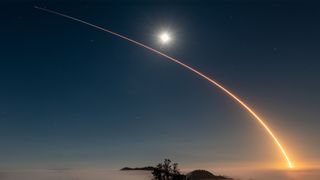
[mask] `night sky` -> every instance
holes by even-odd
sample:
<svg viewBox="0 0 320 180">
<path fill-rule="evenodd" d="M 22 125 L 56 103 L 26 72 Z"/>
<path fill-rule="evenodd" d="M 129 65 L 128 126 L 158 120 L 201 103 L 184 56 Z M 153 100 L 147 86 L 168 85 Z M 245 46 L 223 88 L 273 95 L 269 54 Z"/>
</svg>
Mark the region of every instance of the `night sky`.
<svg viewBox="0 0 320 180">
<path fill-rule="evenodd" d="M 118 168 L 125 166 L 151 165 L 168 157 L 185 167 L 197 165 L 201 166 L 246 164 L 253 165 L 284 163 L 283 157 L 266 132 L 246 111 L 215 87 L 179 66 L 154 53 L 109 34 L 71 20 L 34 9 L 34 5 L 59 11 L 107 28 L 154 47 L 204 72 L 233 91 L 251 105 L 269 124 L 286 148 L 293 162 L 320 163 L 320 123 L 319 119 L 320 95 L 320 5 L 311 2 L 227 1 L 117 1 L 18 1 L 1 2 L 0 11 L 0 125 L 0 168 L 48 168 L 101 167 Z M 174 35 L 174 41 L 166 47 L 158 44 L 156 36 L 160 29 L 169 29 Z"/>
</svg>

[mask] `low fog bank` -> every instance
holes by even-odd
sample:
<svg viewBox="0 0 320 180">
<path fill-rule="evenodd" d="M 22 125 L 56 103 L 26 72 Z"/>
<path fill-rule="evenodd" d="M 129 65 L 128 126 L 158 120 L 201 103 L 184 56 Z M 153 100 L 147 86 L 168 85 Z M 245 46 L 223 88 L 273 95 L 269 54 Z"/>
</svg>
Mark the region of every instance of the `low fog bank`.
<svg viewBox="0 0 320 180">
<path fill-rule="evenodd" d="M 320 169 L 315 169 L 293 170 L 287 170 L 265 169 L 257 169 L 241 168 L 237 169 L 235 168 L 231 169 L 225 168 L 227 169 L 210 169 L 210 171 L 215 173 L 218 174 L 225 174 L 236 179 L 247 180 L 271 180 L 269 179 L 276 180 L 307 180 L 305 179 L 312 180 L 319 180 L 320 178 Z"/>
<path fill-rule="evenodd" d="M 48 170 L 40 170 L 8 171 L 4 171 L 0 172 L 0 180 L 66 180 L 75 180 L 73 179 L 82 180 L 106 180 L 110 179 L 115 180 L 151 180 L 152 176 L 151 176 L 150 172 L 144 171 L 130 171 L 108 170 L 104 170 L 100 169 L 98 170 L 88 169 L 84 170 L 66 169 L 52 169 Z M 269 179 L 278 180 L 302 180 L 306 179 L 311 180 L 320 180 L 320 169 L 296 170 L 289 171 L 281 170 L 261 170 L 239 169 L 211 169 L 209 171 L 215 174 L 222 174 L 227 175 L 236 179 L 247 180 L 271 180 Z"/>
<path fill-rule="evenodd" d="M 50 170 L 42 170 L 14 171 L 0 172 L 0 180 L 75 180 L 73 179 L 82 180 L 106 180 L 110 179 L 115 180 L 150 180 L 151 176 L 149 172 L 138 171 L 136 172 L 122 172 L 115 170 L 82 170 L 62 169 L 54 169 Z"/>
</svg>

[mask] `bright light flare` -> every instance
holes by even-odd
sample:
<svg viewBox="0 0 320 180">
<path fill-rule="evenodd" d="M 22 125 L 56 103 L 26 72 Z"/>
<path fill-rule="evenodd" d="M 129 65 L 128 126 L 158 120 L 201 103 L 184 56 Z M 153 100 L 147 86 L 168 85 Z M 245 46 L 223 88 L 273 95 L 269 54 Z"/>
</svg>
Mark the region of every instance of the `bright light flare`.
<svg viewBox="0 0 320 180">
<path fill-rule="evenodd" d="M 161 44 L 167 44 L 171 42 L 172 41 L 172 37 L 170 33 L 166 32 L 161 32 L 158 37 Z"/>
</svg>

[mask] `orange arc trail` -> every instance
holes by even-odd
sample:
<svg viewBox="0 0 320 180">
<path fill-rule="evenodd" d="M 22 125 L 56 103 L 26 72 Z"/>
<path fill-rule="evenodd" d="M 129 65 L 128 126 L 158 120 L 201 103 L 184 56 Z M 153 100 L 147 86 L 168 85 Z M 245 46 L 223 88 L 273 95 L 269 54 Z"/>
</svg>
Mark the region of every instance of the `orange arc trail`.
<svg viewBox="0 0 320 180">
<path fill-rule="evenodd" d="M 139 42 L 122 35 L 101 27 L 73 17 L 48 9 L 35 6 L 34 7 L 34 8 L 50 13 L 58 15 L 90 26 L 106 32 L 119 37 L 128 41 L 135 44 L 145 48 L 170 60 L 176 63 L 189 70 L 197 75 L 198 75 L 212 84 L 219 88 L 224 92 L 231 97 L 237 102 L 256 119 L 256 121 L 260 123 L 262 126 L 272 138 L 274 142 L 278 147 L 287 163 L 289 168 L 293 168 L 294 167 L 287 154 L 284 148 L 277 138 L 271 130 L 263 120 L 263 119 L 258 116 L 251 107 L 250 107 L 246 104 L 238 97 L 219 83 L 196 69 L 184 63 L 177 59 L 163 53 L 157 50 Z"/>
</svg>

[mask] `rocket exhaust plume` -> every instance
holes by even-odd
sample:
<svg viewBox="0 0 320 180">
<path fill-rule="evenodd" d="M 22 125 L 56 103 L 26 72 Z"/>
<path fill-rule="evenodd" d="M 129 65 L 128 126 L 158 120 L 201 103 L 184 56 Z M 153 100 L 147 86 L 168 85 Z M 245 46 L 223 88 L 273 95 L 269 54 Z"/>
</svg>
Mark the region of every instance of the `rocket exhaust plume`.
<svg viewBox="0 0 320 180">
<path fill-rule="evenodd" d="M 279 149 L 283 156 L 286 161 L 289 168 L 293 168 L 293 165 L 288 156 L 284 148 L 272 131 L 260 116 L 256 115 L 258 114 L 242 100 L 237 96 L 229 90 L 227 89 L 221 84 L 206 75 L 200 71 L 188 65 L 177 59 L 163 53 L 155 49 L 144 44 L 112 31 L 101 27 L 82 20 L 48 9 L 36 6 L 34 6 L 34 8 L 53 14 L 57 15 L 76 21 L 87 25 L 92 27 L 103 31 L 113 35 L 119 37 L 132 43 L 138 45 L 151 51 L 166 58 L 171 61 L 181 66 L 199 76 L 213 85 L 217 87 L 243 107 L 248 113 L 252 115 L 255 119 L 267 132 L 271 137 L 276 145 Z"/>
</svg>

